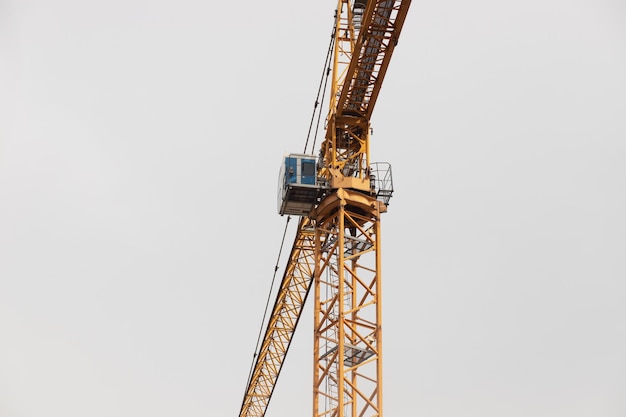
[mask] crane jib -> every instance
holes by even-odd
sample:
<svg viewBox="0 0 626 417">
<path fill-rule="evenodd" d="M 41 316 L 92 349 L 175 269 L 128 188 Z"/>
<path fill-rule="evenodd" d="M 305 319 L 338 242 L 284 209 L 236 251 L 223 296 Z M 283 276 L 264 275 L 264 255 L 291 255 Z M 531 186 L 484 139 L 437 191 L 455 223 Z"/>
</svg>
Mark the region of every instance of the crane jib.
<svg viewBox="0 0 626 417">
<path fill-rule="evenodd" d="M 341 96 L 337 104 L 337 113 L 356 112 L 370 118 L 394 49 L 397 45 L 408 10 L 411 1 L 386 0 L 379 2 L 370 2 L 363 17 L 363 21 L 351 59 L 341 91 Z"/>
</svg>

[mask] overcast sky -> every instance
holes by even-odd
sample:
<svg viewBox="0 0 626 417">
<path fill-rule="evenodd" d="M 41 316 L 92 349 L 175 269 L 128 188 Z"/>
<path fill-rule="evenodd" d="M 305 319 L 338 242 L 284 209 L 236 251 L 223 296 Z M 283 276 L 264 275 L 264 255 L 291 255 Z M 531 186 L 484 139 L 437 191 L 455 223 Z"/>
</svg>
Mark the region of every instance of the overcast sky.
<svg viewBox="0 0 626 417">
<path fill-rule="evenodd" d="M 276 183 L 282 154 L 302 151 L 329 40 L 335 2 L 243 1 L 236 2 L 137 0 L 84 1 L 0 0 L 0 417 L 197 417 L 238 415 L 286 218 L 276 214 Z M 396 192 L 383 219 L 384 407 L 387 416 L 470 417 L 624 417 L 626 408 L 626 2 L 619 0 L 413 1 L 373 114 L 372 160 L 392 163 Z M 307 305 L 267 417 L 310 416 L 312 396 L 312 309 Z"/>
</svg>

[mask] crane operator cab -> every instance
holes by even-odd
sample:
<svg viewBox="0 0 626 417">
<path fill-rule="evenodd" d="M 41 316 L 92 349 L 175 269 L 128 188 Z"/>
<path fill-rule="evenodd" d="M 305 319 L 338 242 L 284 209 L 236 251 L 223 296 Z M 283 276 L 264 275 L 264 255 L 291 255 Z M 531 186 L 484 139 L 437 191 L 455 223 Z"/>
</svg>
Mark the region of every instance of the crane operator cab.
<svg viewBox="0 0 626 417">
<path fill-rule="evenodd" d="M 278 210 L 279 214 L 298 215 L 303 216 L 308 215 L 311 210 L 315 207 L 326 188 L 317 178 L 317 159 L 314 155 L 300 154 L 286 154 L 281 165 L 279 177 L 278 204 Z"/>
</svg>

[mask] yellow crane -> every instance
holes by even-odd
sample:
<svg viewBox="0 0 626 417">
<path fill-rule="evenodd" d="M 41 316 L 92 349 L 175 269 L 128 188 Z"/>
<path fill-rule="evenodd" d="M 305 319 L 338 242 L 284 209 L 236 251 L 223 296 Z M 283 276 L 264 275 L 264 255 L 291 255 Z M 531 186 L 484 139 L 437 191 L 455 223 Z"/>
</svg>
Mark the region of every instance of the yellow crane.
<svg viewBox="0 0 626 417">
<path fill-rule="evenodd" d="M 261 417 L 265 414 L 310 289 L 314 295 L 314 329 L 313 416 L 382 417 L 381 229 L 380 216 L 385 212 L 393 191 L 391 168 L 387 163 L 370 162 L 370 119 L 393 52 L 397 44 L 410 4 L 410 0 L 338 0 L 332 38 L 332 68 L 329 110 L 326 120 L 326 133 L 318 155 L 290 154 L 285 156 L 281 168 L 278 209 L 280 214 L 294 215 L 300 218 L 295 238 L 260 347 L 256 353 L 242 403 L 240 417 Z"/>
</svg>

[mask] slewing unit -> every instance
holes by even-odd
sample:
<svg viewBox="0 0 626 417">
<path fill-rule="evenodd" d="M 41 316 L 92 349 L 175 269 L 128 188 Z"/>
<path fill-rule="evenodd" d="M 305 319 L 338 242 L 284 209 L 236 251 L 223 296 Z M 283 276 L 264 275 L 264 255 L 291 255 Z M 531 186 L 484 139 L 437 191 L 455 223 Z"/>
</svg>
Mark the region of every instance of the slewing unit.
<svg viewBox="0 0 626 417">
<path fill-rule="evenodd" d="M 278 210 L 279 214 L 306 216 L 319 202 L 321 196 L 326 188 L 325 183 L 319 180 L 317 176 L 317 158 L 313 155 L 292 153 L 284 155 L 279 176 L 278 205 Z"/>
<path fill-rule="evenodd" d="M 319 204 L 322 198 L 332 188 L 324 178 L 318 176 L 318 161 L 315 155 L 293 153 L 284 155 L 279 177 L 278 204 L 278 214 L 306 216 Z M 385 211 L 393 192 L 393 183 L 391 175 L 391 167 L 388 163 L 378 162 L 371 164 L 367 170 L 369 174 L 366 180 L 369 185 L 369 192 L 360 191 L 367 194 L 384 203 L 383 213 Z"/>
</svg>

